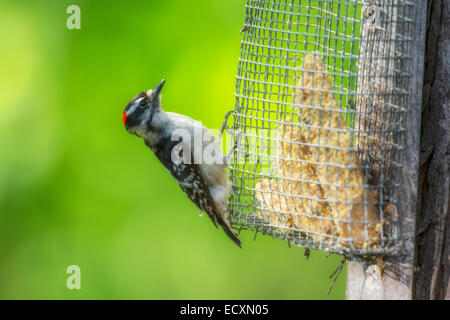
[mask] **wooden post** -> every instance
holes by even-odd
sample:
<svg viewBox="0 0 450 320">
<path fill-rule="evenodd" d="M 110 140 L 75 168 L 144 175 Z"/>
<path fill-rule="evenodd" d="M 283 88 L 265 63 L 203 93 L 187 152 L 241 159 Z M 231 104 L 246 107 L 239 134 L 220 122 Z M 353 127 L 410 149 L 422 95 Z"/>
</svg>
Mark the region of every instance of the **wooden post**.
<svg viewBox="0 0 450 320">
<path fill-rule="evenodd" d="M 398 202 L 397 209 L 400 223 L 399 228 L 401 237 L 410 238 L 405 243 L 403 255 L 394 257 L 385 257 L 382 264 L 372 264 L 368 261 L 353 261 L 348 264 L 347 283 L 347 299 L 413 299 L 413 276 L 415 248 L 415 234 L 417 190 L 419 155 L 420 127 L 422 103 L 422 92 L 424 68 L 425 37 L 427 4 L 427 0 L 416 0 L 414 16 L 414 31 L 412 36 L 410 72 L 408 97 L 407 116 L 405 123 L 406 135 L 402 171 L 400 177 L 400 187 L 398 191 Z M 376 79 L 358 81 L 358 93 L 374 92 L 382 97 L 384 92 L 389 93 L 395 83 L 395 78 L 381 77 L 382 73 L 388 71 L 378 68 L 387 62 L 381 63 L 376 58 L 382 58 L 389 54 L 395 54 L 395 47 L 390 47 L 390 41 L 383 42 L 384 46 L 374 46 L 369 38 L 382 37 L 383 33 L 376 29 L 376 25 L 362 24 L 360 52 L 371 52 L 372 60 L 365 61 L 363 66 L 359 65 L 359 72 L 365 73 L 362 68 L 372 68 L 370 70 L 376 70 Z M 382 18 L 374 23 L 381 23 L 381 30 L 388 30 L 387 35 L 397 31 L 401 34 L 405 24 L 394 24 L 391 20 Z M 368 101 L 360 97 L 356 100 L 356 108 L 365 113 Z M 372 121 L 372 126 L 376 127 L 378 119 L 357 119 L 357 123 L 361 124 L 368 121 Z M 357 139 L 357 144 L 364 146 L 371 142 L 363 136 Z M 380 0 L 369 0 L 365 2 L 370 5 L 378 5 Z M 392 0 L 395 11 L 400 0 Z M 375 163 L 380 156 L 372 153 Z M 394 70 L 399 66 L 389 65 L 389 70 Z M 372 101 L 371 108 L 376 108 Z M 396 64 L 395 59 L 389 63 Z"/>
<path fill-rule="evenodd" d="M 427 36 L 425 58 L 425 75 L 424 80 L 420 153 L 419 188 L 416 238 L 416 257 L 415 290 L 414 299 L 445 299 L 450 300 L 450 216 L 449 212 L 450 174 L 450 84 L 450 0 L 430 0 L 428 6 Z"/>
</svg>

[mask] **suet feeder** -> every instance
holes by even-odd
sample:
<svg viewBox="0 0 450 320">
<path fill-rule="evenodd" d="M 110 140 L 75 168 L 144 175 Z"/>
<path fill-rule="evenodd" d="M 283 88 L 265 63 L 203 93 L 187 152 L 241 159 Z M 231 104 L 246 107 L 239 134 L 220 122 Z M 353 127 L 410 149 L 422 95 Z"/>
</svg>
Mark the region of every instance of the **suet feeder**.
<svg viewBox="0 0 450 320">
<path fill-rule="evenodd" d="M 414 24 L 415 1 L 308 0 L 247 0 L 245 21 L 236 82 L 236 102 L 233 114 L 233 130 L 242 134 L 236 135 L 235 142 L 238 146 L 230 169 L 235 192 L 228 202 L 235 228 L 250 230 L 285 240 L 291 244 L 346 255 L 351 257 L 376 255 L 395 256 L 408 252 L 412 241 L 411 234 L 403 232 L 399 209 L 403 210 L 399 194 L 405 162 L 408 128 L 407 118 L 412 104 L 409 85 L 412 74 L 412 46 L 415 29 Z"/>
</svg>

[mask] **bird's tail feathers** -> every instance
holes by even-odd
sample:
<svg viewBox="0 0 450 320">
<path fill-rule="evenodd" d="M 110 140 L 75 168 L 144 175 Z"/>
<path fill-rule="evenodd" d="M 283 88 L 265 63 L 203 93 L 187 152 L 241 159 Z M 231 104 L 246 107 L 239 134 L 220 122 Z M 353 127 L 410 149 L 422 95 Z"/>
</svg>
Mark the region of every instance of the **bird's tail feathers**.
<svg viewBox="0 0 450 320">
<path fill-rule="evenodd" d="M 220 218 L 219 222 L 227 236 L 238 246 L 241 248 L 241 242 L 238 236 L 235 231 L 231 228 L 231 226 L 222 220 Z"/>
</svg>

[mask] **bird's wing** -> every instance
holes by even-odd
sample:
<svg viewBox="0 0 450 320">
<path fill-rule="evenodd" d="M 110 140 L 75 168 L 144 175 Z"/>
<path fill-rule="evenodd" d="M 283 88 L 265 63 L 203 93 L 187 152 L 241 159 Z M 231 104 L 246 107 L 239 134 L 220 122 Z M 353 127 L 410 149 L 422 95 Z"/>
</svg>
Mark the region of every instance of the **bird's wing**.
<svg viewBox="0 0 450 320">
<path fill-rule="evenodd" d="M 191 201 L 201 210 L 207 213 L 208 216 L 217 229 L 217 224 L 221 225 L 227 235 L 240 247 L 240 240 L 227 223 L 223 220 L 224 218 L 218 212 L 213 198 L 201 172 L 199 165 L 194 163 L 194 157 L 191 152 L 191 161 L 188 163 L 175 163 L 169 158 L 172 152 L 172 149 L 180 142 L 176 141 L 166 141 L 166 142 L 154 150 L 155 154 L 168 170 L 173 177 L 179 184 L 181 188 Z"/>
<path fill-rule="evenodd" d="M 200 172 L 198 165 L 193 163 L 193 158 L 192 154 L 190 163 L 174 163 L 171 158 L 172 151 L 180 141 L 171 141 L 167 138 L 166 141 L 154 149 L 155 154 L 174 178 L 179 184 L 184 193 L 188 196 L 190 200 L 194 202 L 199 209 L 206 212 L 211 220 L 217 228 L 217 224 L 216 209 L 208 188 Z"/>
<path fill-rule="evenodd" d="M 241 248 L 241 243 L 239 238 L 233 230 L 232 230 L 230 225 L 224 221 L 225 215 L 222 217 L 219 213 L 209 189 L 204 180 L 199 167 L 197 164 L 180 164 L 178 165 L 174 165 L 174 176 L 183 177 L 187 177 L 187 179 L 181 179 L 180 186 L 181 188 L 191 201 L 195 203 L 198 208 L 207 213 L 208 216 L 217 229 L 217 224 L 221 225 L 224 231 L 232 241 Z"/>
<path fill-rule="evenodd" d="M 208 216 L 211 220 L 217 229 L 217 220 L 218 222 L 217 210 L 215 204 L 207 186 L 204 181 L 197 164 L 179 164 L 174 166 L 175 176 L 187 177 L 178 181 L 183 192 L 187 195 L 192 202 L 194 202 L 199 209 L 207 213 Z"/>
<path fill-rule="evenodd" d="M 225 222 L 225 212 L 223 217 L 218 213 L 217 208 L 214 201 L 209 189 L 204 180 L 199 167 L 197 164 L 186 165 L 190 168 L 187 169 L 194 178 L 193 179 L 192 184 L 187 185 L 180 183 L 181 188 L 190 199 L 192 201 L 196 204 L 197 207 L 206 212 L 208 216 L 216 227 L 217 229 L 217 223 L 222 226 L 223 229 L 226 234 L 237 246 L 241 247 L 241 243 L 239 238 L 236 234 L 231 228 L 230 224 Z"/>
</svg>

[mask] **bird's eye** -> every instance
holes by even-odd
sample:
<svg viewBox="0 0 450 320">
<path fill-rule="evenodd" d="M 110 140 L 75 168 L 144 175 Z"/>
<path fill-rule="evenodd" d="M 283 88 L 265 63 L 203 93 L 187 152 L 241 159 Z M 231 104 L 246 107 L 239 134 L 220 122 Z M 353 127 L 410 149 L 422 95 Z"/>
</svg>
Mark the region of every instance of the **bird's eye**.
<svg viewBox="0 0 450 320">
<path fill-rule="evenodd" d="M 146 101 L 145 100 L 141 100 L 139 103 L 139 106 L 144 107 L 146 105 Z"/>
</svg>

